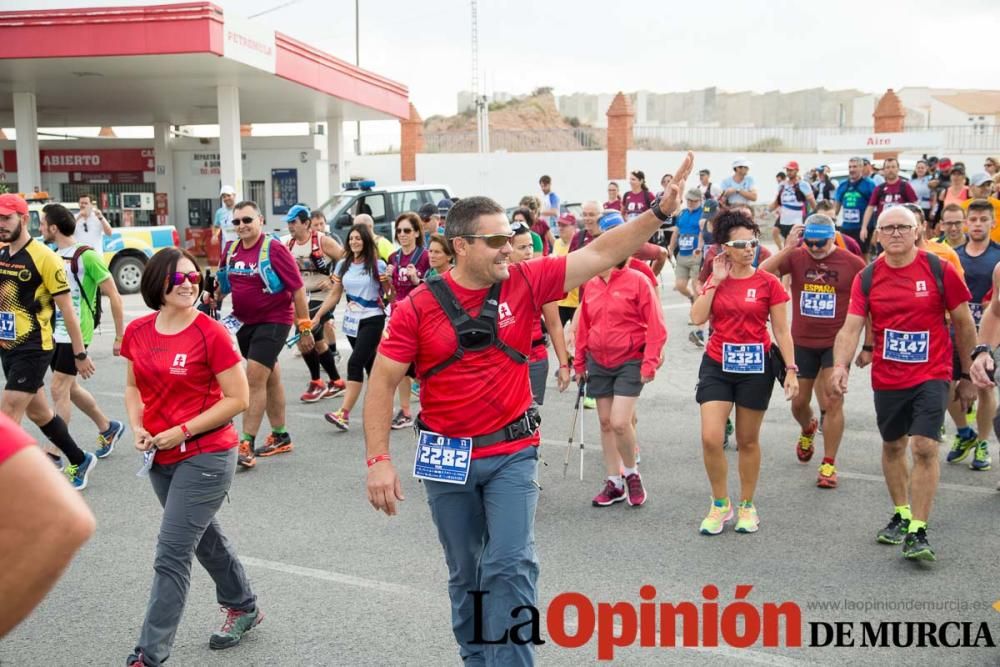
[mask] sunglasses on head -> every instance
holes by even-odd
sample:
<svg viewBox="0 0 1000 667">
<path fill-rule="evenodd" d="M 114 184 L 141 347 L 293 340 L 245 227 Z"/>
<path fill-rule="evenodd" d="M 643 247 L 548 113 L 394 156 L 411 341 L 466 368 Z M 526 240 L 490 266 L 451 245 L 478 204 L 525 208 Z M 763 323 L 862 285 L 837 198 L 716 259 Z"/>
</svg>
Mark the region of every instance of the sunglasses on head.
<svg viewBox="0 0 1000 667">
<path fill-rule="evenodd" d="M 750 239 L 748 240 L 734 240 L 728 241 L 723 244 L 727 247 L 735 249 L 751 249 L 756 248 L 759 244 L 759 239 Z"/>
<path fill-rule="evenodd" d="M 463 238 L 468 239 L 482 239 L 490 249 L 500 249 L 509 243 L 510 243 L 514 235 L 513 233 L 509 234 L 497 234 L 475 235 L 463 235 Z"/>
<path fill-rule="evenodd" d="M 202 277 L 200 273 L 196 271 L 190 272 L 176 272 L 171 275 L 170 280 L 171 286 L 179 286 L 186 280 L 193 285 L 199 285 L 201 281 Z"/>
<path fill-rule="evenodd" d="M 252 217 L 246 216 L 248 217 L 237 218 L 233 217 L 232 224 L 237 226 L 241 224 L 245 224 L 247 225 L 251 224 L 256 221 L 257 217 Z"/>
</svg>

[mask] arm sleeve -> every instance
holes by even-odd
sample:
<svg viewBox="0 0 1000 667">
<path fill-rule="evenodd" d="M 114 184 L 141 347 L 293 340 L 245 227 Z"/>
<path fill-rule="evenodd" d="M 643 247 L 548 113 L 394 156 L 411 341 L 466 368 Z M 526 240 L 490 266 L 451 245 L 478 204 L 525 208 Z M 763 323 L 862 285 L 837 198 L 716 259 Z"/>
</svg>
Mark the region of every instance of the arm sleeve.
<svg viewBox="0 0 1000 667">
<path fill-rule="evenodd" d="M 224 326 L 204 315 L 198 317 L 207 320 L 206 335 L 208 350 L 208 358 L 211 371 L 217 375 L 242 362 L 242 358 L 235 344 Z"/>
<path fill-rule="evenodd" d="M 957 272 L 950 264 L 942 263 L 944 291 L 945 291 L 944 299 L 947 310 L 952 311 L 962 303 L 970 301 L 972 297 L 968 288 Z"/>
<path fill-rule="evenodd" d="M 417 350 L 418 330 L 419 326 L 414 304 L 414 299 L 411 297 L 398 302 L 393 306 L 392 317 L 387 320 L 379 348 L 379 352 L 388 358 L 396 362 L 408 364 L 415 361 Z"/>
<path fill-rule="evenodd" d="M 272 266 L 289 292 L 297 290 L 303 286 L 302 278 L 291 252 L 282 244 L 276 241 L 271 241 L 270 254 Z"/>
</svg>

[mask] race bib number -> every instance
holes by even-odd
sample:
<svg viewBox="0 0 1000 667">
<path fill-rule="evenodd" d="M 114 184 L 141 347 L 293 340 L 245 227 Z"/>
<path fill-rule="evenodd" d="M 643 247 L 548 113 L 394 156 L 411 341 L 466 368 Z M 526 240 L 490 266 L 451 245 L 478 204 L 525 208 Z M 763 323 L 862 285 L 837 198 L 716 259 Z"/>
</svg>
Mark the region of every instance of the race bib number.
<svg viewBox="0 0 1000 667">
<path fill-rule="evenodd" d="M 150 471 L 154 462 L 156 450 L 152 449 L 153 450 L 148 450 L 142 453 L 142 463 L 140 468 L 135 475 L 138 477 L 148 477 Z"/>
<path fill-rule="evenodd" d="M 231 334 L 236 335 L 242 327 L 243 323 L 231 313 L 220 320 L 223 325 Z"/>
<path fill-rule="evenodd" d="M 969 302 L 970 311 L 974 319 L 975 324 L 978 330 L 980 325 L 984 310 L 983 304 L 975 302 Z"/>
<path fill-rule="evenodd" d="M 355 308 L 353 303 L 349 303 L 344 314 L 342 324 L 342 329 L 345 335 L 352 337 L 357 337 L 361 318 L 361 314 L 359 310 Z"/>
<path fill-rule="evenodd" d="M 472 444 L 472 438 L 451 438 L 428 431 L 419 431 L 414 465 L 413 476 L 419 479 L 465 485 L 468 476 Z"/>
<path fill-rule="evenodd" d="M 843 209 L 843 224 L 860 224 L 861 220 L 861 213 L 860 209 L 848 208 Z"/>
<path fill-rule="evenodd" d="M 16 339 L 15 320 L 15 316 L 13 312 L 7 311 L 0 311 L 0 340 L 9 341 L 13 341 Z"/>
<path fill-rule="evenodd" d="M 828 292 L 810 292 L 802 291 L 800 297 L 800 314 L 807 317 L 831 319 L 835 317 L 836 305 L 836 294 Z"/>
<path fill-rule="evenodd" d="M 730 373 L 753 374 L 764 373 L 765 354 L 763 344 L 741 344 L 723 343 L 723 370 Z"/>
<path fill-rule="evenodd" d="M 883 351 L 883 359 L 904 363 L 924 363 L 928 361 L 929 331 L 907 332 L 886 329 L 884 334 Z"/>
<path fill-rule="evenodd" d="M 692 250 L 695 246 L 696 241 L 697 237 L 693 235 L 683 235 L 678 238 L 678 246 L 680 250 L 684 251 L 688 251 Z"/>
</svg>

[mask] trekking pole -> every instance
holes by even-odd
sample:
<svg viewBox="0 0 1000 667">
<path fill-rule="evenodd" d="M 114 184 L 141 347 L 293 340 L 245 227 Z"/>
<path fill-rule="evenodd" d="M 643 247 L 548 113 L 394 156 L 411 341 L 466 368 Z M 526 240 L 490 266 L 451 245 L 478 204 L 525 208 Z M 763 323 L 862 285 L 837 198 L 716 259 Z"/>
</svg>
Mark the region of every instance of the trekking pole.
<svg viewBox="0 0 1000 667">
<path fill-rule="evenodd" d="M 585 450 L 584 435 L 584 420 L 582 416 L 580 419 L 580 438 L 579 443 L 580 455 L 579 480 L 583 481 L 584 454 Z M 584 392 L 585 394 L 586 383 L 584 381 Z"/>
<path fill-rule="evenodd" d="M 575 402 L 575 409 L 573 423 L 569 437 L 564 459 L 564 477 L 565 479 L 569 463 L 570 452 L 572 448 L 573 442 L 577 427 L 577 423 L 580 419 L 580 412 L 585 389 L 584 381 L 578 383 L 578 393 Z"/>
</svg>

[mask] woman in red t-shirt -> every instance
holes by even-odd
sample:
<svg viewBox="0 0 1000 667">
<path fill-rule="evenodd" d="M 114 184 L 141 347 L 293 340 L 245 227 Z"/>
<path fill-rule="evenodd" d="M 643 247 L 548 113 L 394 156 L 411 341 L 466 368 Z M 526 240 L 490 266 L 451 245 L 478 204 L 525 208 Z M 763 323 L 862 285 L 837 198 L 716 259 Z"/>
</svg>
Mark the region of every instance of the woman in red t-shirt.
<svg viewBox="0 0 1000 667">
<path fill-rule="evenodd" d="M 238 436 L 231 420 L 246 409 L 249 401 L 248 381 L 234 342 L 221 324 L 196 309 L 202 281 L 195 259 L 186 250 L 167 248 L 154 255 L 145 268 L 141 283 L 142 300 L 156 312 L 133 321 L 125 331 L 121 352 L 128 361 L 125 400 L 136 448 L 143 453 L 143 473 L 147 471 L 155 494 L 164 508 L 156 551 L 153 580 L 146 616 L 129 665 L 160 664 L 168 658 L 189 590 L 191 562 L 196 555 L 216 584 L 218 602 L 228 613 L 221 630 L 211 635 L 210 646 L 223 649 L 237 644 L 244 633 L 263 620 L 241 564 L 215 518 L 232 481 L 236 469 Z"/>
<path fill-rule="evenodd" d="M 774 380 L 770 357 L 772 343 L 767 328 L 768 320 L 788 371 L 784 386 L 786 399 L 792 399 L 798 392 L 797 371 L 785 303 L 790 298 L 778 279 L 770 273 L 759 271 L 753 265 L 759 240 L 759 228 L 751 217 L 740 211 L 725 211 L 714 218 L 715 240 L 724 250 L 713 261 L 712 274 L 691 309 L 691 320 L 698 326 L 711 319 L 712 331 L 700 368 L 696 399 L 700 406 L 703 456 L 713 495 L 713 504 L 699 531 L 707 535 L 720 534 L 734 513 L 727 486 L 728 464 L 723 448 L 727 420 L 735 402 L 740 484 L 740 501 L 735 531 L 747 533 L 758 531 L 759 520 L 753 500 L 760 469 L 760 428 L 771 396 Z"/>
<path fill-rule="evenodd" d="M 614 210 L 620 212 L 622 211 L 622 202 L 618 184 L 611 180 L 608 185 L 608 201 L 604 202 L 603 207 L 604 210 Z"/>
</svg>

